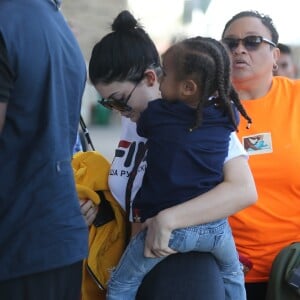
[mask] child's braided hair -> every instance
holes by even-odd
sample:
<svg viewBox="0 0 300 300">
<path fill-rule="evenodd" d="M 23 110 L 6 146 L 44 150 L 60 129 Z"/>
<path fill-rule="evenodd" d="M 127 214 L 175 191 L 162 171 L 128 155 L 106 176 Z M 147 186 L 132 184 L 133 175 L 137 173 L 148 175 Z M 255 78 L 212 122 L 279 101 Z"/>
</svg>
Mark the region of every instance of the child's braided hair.
<svg viewBox="0 0 300 300">
<path fill-rule="evenodd" d="M 241 103 L 237 93 L 231 84 L 230 75 L 230 59 L 224 46 L 218 41 L 212 38 L 197 36 L 199 37 L 189 38 L 184 40 L 170 47 L 164 55 L 169 54 L 176 56 L 176 65 L 175 67 L 178 80 L 184 79 L 188 76 L 193 76 L 201 91 L 201 96 L 197 108 L 196 121 L 193 128 L 200 127 L 202 120 L 202 113 L 203 107 L 208 103 L 210 96 L 216 96 L 217 98 L 218 104 L 224 106 L 236 128 L 237 128 L 235 115 L 233 111 L 232 102 L 234 103 L 241 114 L 248 122 L 248 127 L 252 122 Z"/>
</svg>

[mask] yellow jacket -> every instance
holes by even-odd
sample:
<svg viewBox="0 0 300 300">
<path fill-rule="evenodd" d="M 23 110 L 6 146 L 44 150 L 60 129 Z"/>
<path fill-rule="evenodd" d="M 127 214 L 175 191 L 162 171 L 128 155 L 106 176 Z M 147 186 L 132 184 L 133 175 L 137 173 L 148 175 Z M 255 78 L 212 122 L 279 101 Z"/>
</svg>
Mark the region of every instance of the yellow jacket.
<svg viewBox="0 0 300 300">
<path fill-rule="evenodd" d="M 102 155 L 96 151 L 90 151 L 86 152 L 79 152 L 74 155 L 72 163 L 78 195 L 80 199 L 91 199 L 95 204 L 99 205 L 101 200 L 96 191 L 102 191 L 106 199 L 110 204 L 113 210 L 115 216 L 114 220 L 98 227 L 91 225 L 89 233 L 89 253 L 87 258 L 84 262 L 83 269 L 82 294 L 82 300 L 96 300 L 105 299 L 105 291 L 107 286 L 107 282 L 110 276 L 110 270 L 116 266 L 126 246 L 126 217 L 124 211 L 109 191 L 108 182 L 107 180 L 110 167 L 110 163 Z"/>
</svg>

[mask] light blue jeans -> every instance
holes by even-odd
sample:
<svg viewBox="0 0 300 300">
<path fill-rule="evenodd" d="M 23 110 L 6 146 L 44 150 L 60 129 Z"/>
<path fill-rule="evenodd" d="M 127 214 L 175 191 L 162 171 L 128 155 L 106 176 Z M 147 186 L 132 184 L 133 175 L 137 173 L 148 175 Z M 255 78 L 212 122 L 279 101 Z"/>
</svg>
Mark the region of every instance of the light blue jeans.
<svg viewBox="0 0 300 300">
<path fill-rule="evenodd" d="M 246 294 L 244 284 L 244 276 L 229 224 L 227 218 L 222 220 L 210 223 L 174 230 L 171 235 L 169 243 L 169 247 L 178 252 L 187 252 L 192 251 L 207 252 L 211 252 L 216 259 L 221 271 L 224 283 L 226 296 L 226 300 L 246 300 Z M 166 257 L 152 258 L 146 258 L 144 255 L 144 245 L 146 232 L 142 231 L 131 240 L 115 270 L 113 271 L 108 285 L 107 300 L 134 300 L 138 289 L 145 275 L 157 264 Z"/>
</svg>

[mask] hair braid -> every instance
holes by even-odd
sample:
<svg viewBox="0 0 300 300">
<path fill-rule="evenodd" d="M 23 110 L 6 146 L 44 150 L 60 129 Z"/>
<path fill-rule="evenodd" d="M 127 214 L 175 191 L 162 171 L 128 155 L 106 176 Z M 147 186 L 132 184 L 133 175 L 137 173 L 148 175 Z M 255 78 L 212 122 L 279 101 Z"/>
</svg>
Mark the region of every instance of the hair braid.
<svg viewBox="0 0 300 300">
<path fill-rule="evenodd" d="M 181 77 L 188 75 L 193 73 L 197 75 L 198 83 L 201 88 L 201 96 L 198 103 L 196 111 L 196 118 L 195 123 L 191 130 L 200 126 L 202 122 L 203 107 L 208 103 L 211 96 L 216 96 L 219 105 L 223 106 L 225 110 L 228 114 L 232 122 L 235 126 L 237 128 L 236 116 L 233 109 L 232 103 L 234 103 L 237 109 L 248 122 L 247 129 L 252 122 L 241 103 L 239 98 L 231 83 L 230 76 L 231 68 L 230 63 L 230 59 L 225 48 L 221 43 L 214 39 L 206 37 L 193 37 L 178 43 L 182 45 L 182 51 L 185 51 L 184 59 L 182 69 L 180 71 Z"/>
<path fill-rule="evenodd" d="M 237 93 L 233 87 L 231 85 L 230 97 L 236 106 L 238 110 L 244 118 L 248 121 L 247 126 L 246 128 L 249 129 L 252 123 L 252 119 L 250 117 L 247 113 L 243 106 L 244 105 L 242 105 Z"/>
<path fill-rule="evenodd" d="M 236 104 L 237 99 L 239 101 L 238 105 L 236 105 L 237 109 L 242 113 L 239 109 L 243 108 L 240 103 L 239 100 L 237 93 L 232 94 L 232 90 L 233 91 L 235 92 L 231 83 L 230 78 L 230 74 L 231 70 L 230 65 L 230 60 L 225 48 L 217 41 L 213 39 L 208 40 L 214 44 L 220 53 L 221 57 L 218 58 L 222 60 L 223 69 L 218 72 L 219 83 L 218 84 L 218 89 L 220 98 L 224 104 L 226 108 L 229 113 L 231 119 L 237 129 L 237 123 L 235 115 L 233 111 L 232 102 Z M 245 110 L 243 110 L 244 114 Z"/>
<path fill-rule="evenodd" d="M 248 121 L 247 128 L 249 128 L 252 123 L 252 119 L 249 116 L 241 103 L 241 102 L 237 93 L 233 87 L 230 78 L 231 70 L 231 66 L 230 59 L 226 50 L 224 46 L 222 44 L 222 47 L 219 47 L 222 53 L 223 58 L 225 62 L 224 67 L 225 65 L 225 73 L 223 77 L 226 82 L 225 83 L 226 86 L 228 91 L 228 95 L 230 99 L 236 106 L 236 107 L 242 116 Z M 214 41 L 216 40 L 211 39 Z M 232 110 L 230 111 L 233 113 Z M 232 108 L 231 106 L 229 107 Z M 231 116 L 234 117 L 233 115 Z"/>
<path fill-rule="evenodd" d="M 216 89 L 216 78 L 215 76 L 216 72 L 215 68 L 215 64 L 212 58 L 208 55 L 209 49 L 204 44 L 204 48 L 200 41 L 201 37 L 196 37 L 184 41 L 185 60 L 183 68 L 184 68 L 183 73 L 185 75 L 193 73 L 197 74 L 198 83 L 201 88 L 201 97 L 199 100 L 196 110 L 196 118 L 195 123 L 190 130 L 192 130 L 200 126 L 202 122 L 203 106 L 207 104 L 208 100 L 214 93 Z"/>
<path fill-rule="evenodd" d="M 230 63 L 229 58 L 227 61 L 228 56 L 223 54 L 227 52 L 222 52 L 222 47 L 220 47 L 219 42 L 213 39 L 208 39 L 208 43 L 212 43 L 211 44 L 213 51 L 211 52 L 216 62 L 217 72 L 216 77 L 217 81 L 217 85 L 218 97 L 221 102 L 225 107 L 228 112 L 231 119 L 237 129 L 237 124 L 236 120 L 231 103 L 230 94 L 231 87 L 229 77 L 230 79 Z"/>
</svg>

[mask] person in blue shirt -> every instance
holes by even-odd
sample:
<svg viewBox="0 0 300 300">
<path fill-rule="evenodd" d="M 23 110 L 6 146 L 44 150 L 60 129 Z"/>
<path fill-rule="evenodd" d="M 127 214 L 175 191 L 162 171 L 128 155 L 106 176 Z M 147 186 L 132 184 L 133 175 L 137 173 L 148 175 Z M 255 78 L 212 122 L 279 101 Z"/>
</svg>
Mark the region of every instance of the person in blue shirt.
<svg viewBox="0 0 300 300">
<path fill-rule="evenodd" d="M 122 114 L 137 121 L 137 133 L 141 136 L 147 138 L 147 166 L 142 185 L 133 202 L 132 214 L 134 222 L 143 222 L 155 216 L 162 210 L 180 204 L 208 191 L 223 181 L 223 166 L 228 153 L 230 135 L 237 127 L 237 108 L 250 124 L 251 120 L 243 108 L 230 82 L 230 61 L 225 49 L 221 43 L 211 38 L 196 37 L 184 40 L 170 47 L 163 55 L 162 75 L 159 80 L 162 99 L 152 100 L 138 118 L 135 116 L 128 103 Z M 213 222 L 173 230 L 168 246 L 175 252 L 185 252 L 194 251 L 211 252 L 217 260 L 224 280 L 226 299 L 246 299 L 243 273 L 227 217 Z M 125 299 L 134 299 L 137 291 L 145 275 L 157 264 L 166 257 L 154 252 L 154 257 L 148 259 L 144 255 L 146 228 L 131 239 L 119 264 L 113 272 L 108 285 L 107 300 Z M 132 95 L 139 84 L 138 80 L 128 95 Z"/>
<path fill-rule="evenodd" d="M 82 261 L 87 256 L 88 246 L 88 230 L 80 210 L 71 163 L 79 122 L 81 102 L 86 80 L 86 72 L 85 63 L 78 44 L 59 9 L 59 1 L 43 0 L 2 0 L 0 4 L 0 176 L 1 180 L 0 199 L 0 298 L 19 300 L 72 300 L 80 298 L 82 270 Z"/>
</svg>

